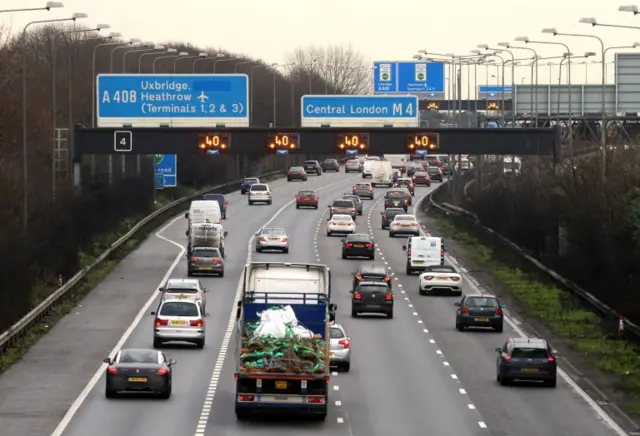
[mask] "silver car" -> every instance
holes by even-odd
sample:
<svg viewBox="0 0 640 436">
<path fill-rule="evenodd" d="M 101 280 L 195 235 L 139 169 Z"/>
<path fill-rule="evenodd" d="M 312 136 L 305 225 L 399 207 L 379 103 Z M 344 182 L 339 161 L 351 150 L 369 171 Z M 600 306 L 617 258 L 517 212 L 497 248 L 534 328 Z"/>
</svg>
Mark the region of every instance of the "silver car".
<svg viewBox="0 0 640 436">
<path fill-rule="evenodd" d="M 196 274 L 214 274 L 224 278 L 224 259 L 219 249 L 214 247 L 194 247 L 191 252 L 187 254 L 188 258 L 188 266 L 187 272 L 190 277 Z"/>
<path fill-rule="evenodd" d="M 199 280 L 195 279 L 184 279 L 169 279 L 163 287 L 159 288 L 159 291 L 162 292 L 162 300 L 190 300 L 200 303 L 202 307 L 202 313 L 206 315 L 206 297 L 205 293 L 209 291 L 204 288 Z"/>
<path fill-rule="evenodd" d="M 151 312 L 151 315 L 155 315 L 153 343 L 154 348 L 159 348 L 166 342 L 188 342 L 193 343 L 201 350 L 205 344 L 205 326 L 204 315 L 201 305 L 195 301 L 171 299 L 161 301 L 157 311 Z"/>
<path fill-rule="evenodd" d="M 338 324 L 332 324 L 330 331 L 330 366 L 336 368 L 345 372 L 349 372 L 350 368 L 351 350 L 351 338 L 347 336 L 343 327 Z"/>
<path fill-rule="evenodd" d="M 351 159 L 353 160 L 348 160 L 345 165 L 345 173 L 354 172 L 362 172 L 362 165 L 358 159 Z"/>
<path fill-rule="evenodd" d="M 288 238 L 284 229 L 280 228 L 264 228 L 255 234 L 255 250 L 259 253 L 265 250 L 274 250 L 281 251 L 288 254 L 289 250 Z"/>
</svg>

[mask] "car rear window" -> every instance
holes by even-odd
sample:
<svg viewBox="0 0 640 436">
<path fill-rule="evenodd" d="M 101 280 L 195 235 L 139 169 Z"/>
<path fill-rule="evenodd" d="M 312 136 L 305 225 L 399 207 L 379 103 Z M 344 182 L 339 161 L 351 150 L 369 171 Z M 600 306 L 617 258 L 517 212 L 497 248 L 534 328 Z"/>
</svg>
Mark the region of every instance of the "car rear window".
<svg viewBox="0 0 640 436">
<path fill-rule="evenodd" d="M 348 235 L 346 239 L 349 242 L 370 242 L 371 240 L 370 236 L 365 234 L 357 234 L 353 235 Z"/>
<path fill-rule="evenodd" d="M 194 288 L 181 288 L 177 287 L 175 288 L 170 288 L 166 289 L 167 294 L 168 293 L 175 294 L 190 294 L 188 293 L 197 294 L 198 290 Z"/>
<path fill-rule="evenodd" d="M 333 339 L 340 339 L 345 337 L 345 336 L 341 329 L 336 327 L 332 327 L 330 330 L 330 338 Z"/>
<path fill-rule="evenodd" d="M 344 208 L 348 207 L 353 208 L 354 206 L 353 201 L 349 200 L 337 200 L 333 202 L 333 207 Z"/>
<path fill-rule="evenodd" d="M 426 268 L 426 271 L 430 272 L 445 273 L 456 273 L 456 269 L 451 266 L 445 265 L 441 266 L 430 266 Z"/>
<path fill-rule="evenodd" d="M 248 183 L 259 183 L 259 179 L 255 178 L 247 178 L 243 180 L 245 181 L 243 182 Z"/>
<path fill-rule="evenodd" d="M 403 214 L 404 212 L 404 210 L 397 210 L 389 209 L 385 211 L 386 216 L 389 217 L 394 217 L 399 214 Z"/>
<path fill-rule="evenodd" d="M 335 163 L 338 161 L 335 159 L 329 159 L 325 160 L 325 163 Z"/>
<path fill-rule="evenodd" d="M 386 271 L 384 267 L 378 266 L 366 266 L 361 269 L 361 274 L 373 274 L 386 275 Z"/>
<path fill-rule="evenodd" d="M 386 198 L 403 198 L 405 197 L 405 193 L 400 191 L 391 191 L 393 192 L 389 192 L 386 194 Z"/>
<path fill-rule="evenodd" d="M 414 217 L 410 215 L 398 215 L 396 216 L 395 217 L 395 221 L 415 221 L 415 217 Z"/>
<path fill-rule="evenodd" d="M 170 301 L 172 302 L 167 302 L 162 305 L 159 315 L 162 316 L 176 316 L 195 317 L 199 316 L 198 308 L 196 304 L 188 302 L 182 302 Z"/>
<path fill-rule="evenodd" d="M 417 177 L 424 177 L 428 175 L 428 173 L 426 172 L 416 172 L 414 175 Z M 436 171 L 437 173 L 437 168 Z"/>
<path fill-rule="evenodd" d="M 333 221 L 352 221 L 352 220 L 351 216 L 345 215 L 334 215 L 332 218 Z"/>
<path fill-rule="evenodd" d="M 207 258 L 220 257 L 220 253 L 218 249 L 217 248 L 215 249 L 194 249 L 192 252 L 192 257 L 198 257 Z"/>
<path fill-rule="evenodd" d="M 158 362 L 158 355 L 156 351 L 150 350 L 124 350 L 120 352 L 119 363 L 148 363 L 152 364 Z"/>
<path fill-rule="evenodd" d="M 346 200 L 353 201 L 355 203 L 359 202 L 360 201 L 360 197 L 358 196 L 349 195 L 345 195 L 344 197 Z"/>
<path fill-rule="evenodd" d="M 466 306 L 475 307 L 491 307 L 498 308 L 499 304 L 495 298 L 485 297 L 469 297 L 465 303 Z"/>
<path fill-rule="evenodd" d="M 271 229 L 263 229 L 261 232 L 261 234 L 273 235 L 285 235 L 285 231 L 282 229 L 273 228 Z"/>
<path fill-rule="evenodd" d="M 305 170 L 301 167 L 292 167 L 291 166 L 290 171 L 297 172 L 301 172 Z"/>
<path fill-rule="evenodd" d="M 362 285 L 358 286 L 358 291 L 363 292 L 385 292 L 385 293 L 389 292 L 389 290 L 388 286 L 384 285 Z"/>
<path fill-rule="evenodd" d="M 511 356 L 515 358 L 529 358 L 527 359 L 536 358 L 547 358 L 548 356 L 547 350 L 542 348 L 514 348 L 512 352 Z"/>
<path fill-rule="evenodd" d="M 251 191 L 267 191 L 268 189 L 266 185 L 254 185 L 251 187 Z"/>
<path fill-rule="evenodd" d="M 362 188 L 367 189 L 371 187 L 370 184 L 364 183 L 360 183 L 356 184 L 357 189 L 358 188 Z"/>
<path fill-rule="evenodd" d="M 365 158 L 365 161 L 378 161 L 381 159 L 377 156 L 369 156 Z"/>
<path fill-rule="evenodd" d="M 297 194 L 300 196 L 315 196 L 315 192 L 313 191 L 301 191 Z"/>
</svg>

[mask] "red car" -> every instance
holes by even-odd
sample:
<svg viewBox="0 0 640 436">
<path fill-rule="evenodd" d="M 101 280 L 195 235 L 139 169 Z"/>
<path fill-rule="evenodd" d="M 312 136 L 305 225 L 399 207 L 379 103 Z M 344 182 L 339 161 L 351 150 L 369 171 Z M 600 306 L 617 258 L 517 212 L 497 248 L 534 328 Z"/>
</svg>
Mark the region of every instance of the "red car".
<svg viewBox="0 0 640 436">
<path fill-rule="evenodd" d="M 318 210 L 318 205 L 319 199 L 318 195 L 312 190 L 303 190 L 298 192 L 296 196 L 296 208 L 298 209 L 302 207 L 312 207 Z"/>
</svg>

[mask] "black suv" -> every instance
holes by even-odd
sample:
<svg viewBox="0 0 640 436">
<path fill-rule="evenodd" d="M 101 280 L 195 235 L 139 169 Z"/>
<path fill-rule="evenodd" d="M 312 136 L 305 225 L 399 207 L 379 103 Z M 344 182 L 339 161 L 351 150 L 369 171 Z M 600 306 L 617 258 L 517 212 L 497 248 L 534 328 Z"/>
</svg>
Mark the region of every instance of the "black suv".
<svg viewBox="0 0 640 436">
<path fill-rule="evenodd" d="M 392 289 L 391 276 L 387 272 L 384 266 L 366 265 L 361 265 L 355 273 L 353 273 L 353 284 L 352 288 L 356 289 L 357 285 L 362 282 L 379 282 L 387 284 Z"/>
<path fill-rule="evenodd" d="M 388 208 L 383 212 L 381 212 L 381 229 L 383 230 L 388 229 L 395 216 L 401 214 L 405 214 L 406 210 L 402 208 L 398 207 L 391 207 L 393 208 Z"/>
<path fill-rule="evenodd" d="M 307 174 L 313 173 L 319 176 L 322 174 L 322 168 L 318 161 L 316 160 L 308 160 L 304 162 L 303 167 Z"/>
<path fill-rule="evenodd" d="M 367 257 L 372 260 L 375 259 L 375 245 L 374 241 L 369 234 L 352 234 L 343 239 L 342 240 L 342 259 L 346 259 L 349 257 Z"/>
<path fill-rule="evenodd" d="M 404 191 L 398 189 L 394 190 L 388 191 L 385 195 L 384 205 L 385 209 L 390 208 L 402 208 L 406 213 L 409 204 Z"/>
<path fill-rule="evenodd" d="M 363 281 L 357 285 L 355 289 L 350 291 L 352 294 L 352 300 L 351 313 L 354 318 L 363 313 L 372 313 L 385 314 L 389 319 L 393 318 L 393 309 L 394 303 L 393 292 L 386 284 L 379 282 L 375 282 Z"/>
<path fill-rule="evenodd" d="M 513 381 L 518 380 L 526 381 L 535 380 L 541 380 L 545 385 L 556 388 L 557 382 L 557 365 L 556 358 L 557 354 L 544 339 L 536 338 L 519 338 L 509 338 L 503 346 L 495 349 L 497 354 L 496 371 L 496 380 L 502 385 L 506 385 Z"/>
<path fill-rule="evenodd" d="M 337 160 L 335 159 L 327 159 L 323 162 L 322 166 L 322 170 L 326 172 L 327 171 L 332 171 L 339 172 L 340 170 L 340 166 Z"/>
<path fill-rule="evenodd" d="M 342 198 L 346 200 L 350 200 L 354 203 L 358 215 L 362 215 L 363 213 L 363 203 L 361 198 L 357 195 L 356 195 L 349 193 L 345 193 Z"/>
</svg>

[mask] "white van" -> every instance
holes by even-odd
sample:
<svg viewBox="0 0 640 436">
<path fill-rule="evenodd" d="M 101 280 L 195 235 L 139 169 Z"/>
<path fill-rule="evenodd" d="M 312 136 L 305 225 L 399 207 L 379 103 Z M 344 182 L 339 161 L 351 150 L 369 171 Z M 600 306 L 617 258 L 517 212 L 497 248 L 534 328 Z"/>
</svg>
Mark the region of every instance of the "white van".
<svg viewBox="0 0 640 436">
<path fill-rule="evenodd" d="M 218 202 L 214 200 L 195 200 L 191 202 L 189 210 L 185 215 L 188 220 L 188 226 L 187 233 L 189 233 L 193 223 L 200 224 L 208 223 L 213 224 L 222 224 L 222 218 L 220 207 Z"/>
<path fill-rule="evenodd" d="M 407 243 L 402 248 L 407 254 L 406 273 L 410 275 L 415 272 L 423 271 L 427 266 L 444 265 L 445 247 L 440 237 L 409 237 Z"/>
<path fill-rule="evenodd" d="M 371 183 L 373 187 L 380 186 L 385 186 L 389 187 L 389 188 L 393 186 L 393 170 L 390 161 L 386 160 L 382 160 L 380 161 L 373 161 L 374 163 L 372 169 L 372 181 Z"/>
</svg>

